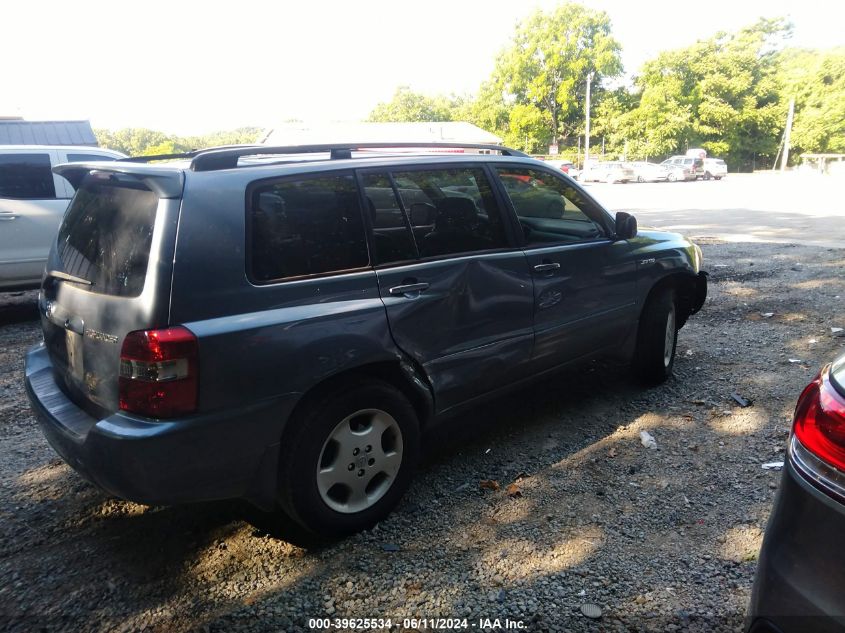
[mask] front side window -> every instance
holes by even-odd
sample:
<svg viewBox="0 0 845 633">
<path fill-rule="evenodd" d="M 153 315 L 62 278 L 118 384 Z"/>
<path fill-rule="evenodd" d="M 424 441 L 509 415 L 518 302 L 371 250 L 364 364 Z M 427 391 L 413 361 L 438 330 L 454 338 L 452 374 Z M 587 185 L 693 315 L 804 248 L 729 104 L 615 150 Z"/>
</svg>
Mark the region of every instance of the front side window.
<svg viewBox="0 0 845 633">
<path fill-rule="evenodd" d="M 587 214 L 597 212 L 591 210 L 592 205 L 578 190 L 563 180 L 543 171 L 522 168 L 500 167 L 497 171 L 521 224 L 525 237 L 526 246 L 546 246 L 553 243 L 579 242 L 604 238 L 603 230 Z"/>
<path fill-rule="evenodd" d="M 19 154 L 20 153 L 0 154 L 0 197 L 18 199 L 52 199 L 56 197 L 55 188 L 49 155 L 45 153 Z"/>
<path fill-rule="evenodd" d="M 369 261 L 357 187 L 352 175 L 322 175 L 281 181 L 260 185 L 251 190 L 248 217 L 249 221 L 250 277 L 258 283 L 297 277 L 343 271 L 367 266 Z"/>
<path fill-rule="evenodd" d="M 394 178 L 403 206 L 408 215 L 419 252 L 422 258 L 505 248 L 508 244 L 503 222 L 490 184 L 483 170 L 478 168 L 457 168 L 451 169 L 418 170 L 394 173 Z"/>
</svg>

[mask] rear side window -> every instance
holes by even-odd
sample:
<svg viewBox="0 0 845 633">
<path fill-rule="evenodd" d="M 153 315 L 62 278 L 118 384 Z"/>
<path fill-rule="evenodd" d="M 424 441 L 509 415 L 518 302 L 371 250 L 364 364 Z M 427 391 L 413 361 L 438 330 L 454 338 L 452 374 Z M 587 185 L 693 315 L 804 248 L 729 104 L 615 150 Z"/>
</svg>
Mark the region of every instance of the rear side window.
<svg viewBox="0 0 845 633">
<path fill-rule="evenodd" d="M 73 199 L 59 231 L 57 249 L 66 272 L 92 281 L 91 289 L 95 292 L 132 298 L 141 294 L 146 276 L 158 201 L 158 197 L 134 178 L 112 175 L 107 180 L 94 176 L 86 177 Z"/>
<path fill-rule="evenodd" d="M 475 168 L 400 171 L 393 174 L 403 208 L 407 211 L 419 253 L 422 258 L 505 248 L 508 246 L 502 219 L 489 182 L 482 169 Z"/>
<path fill-rule="evenodd" d="M 67 153 L 67 162 L 82 162 L 105 161 L 112 161 L 116 160 L 114 157 L 94 154 Z"/>
<path fill-rule="evenodd" d="M 19 199 L 52 199 L 56 197 L 55 188 L 49 155 L 45 153 L 22 154 L 15 153 L 11 154 L 0 154 L 0 197 Z"/>
<path fill-rule="evenodd" d="M 250 277 L 258 283 L 354 269 L 367 266 L 369 262 L 364 228 L 356 184 L 351 175 L 322 175 L 314 177 L 293 179 L 257 186 L 251 190 L 248 217 L 249 223 Z"/>
<path fill-rule="evenodd" d="M 417 259 L 417 250 L 413 235 L 409 229 L 409 220 L 396 198 L 390 177 L 385 173 L 364 174 L 363 181 L 365 198 L 373 232 L 373 241 L 375 249 L 376 263 L 385 264 L 408 260 Z"/>
</svg>

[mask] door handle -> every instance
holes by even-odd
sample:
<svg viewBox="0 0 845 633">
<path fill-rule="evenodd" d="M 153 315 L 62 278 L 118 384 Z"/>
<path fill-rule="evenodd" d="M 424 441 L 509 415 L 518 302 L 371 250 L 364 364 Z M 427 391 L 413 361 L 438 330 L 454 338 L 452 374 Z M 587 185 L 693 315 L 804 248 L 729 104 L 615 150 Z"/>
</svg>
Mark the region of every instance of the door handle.
<svg viewBox="0 0 845 633">
<path fill-rule="evenodd" d="M 561 267 L 559 263 L 555 262 L 545 262 L 534 266 L 533 269 L 536 272 L 549 272 L 557 270 Z"/>
<path fill-rule="evenodd" d="M 394 296 L 399 295 L 406 295 L 412 293 L 418 293 L 425 290 L 429 287 L 429 283 L 421 282 L 419 283 L 413 283 L 396 286 L 389 289 L 389 293 Z"/>
<path fill-rule="evenodd" d="M 10 212 L 0 212 L 0 221 L 10 221 L 14 220 L 18 218 L 18 215 L 14 214 Z"/>
</svg>

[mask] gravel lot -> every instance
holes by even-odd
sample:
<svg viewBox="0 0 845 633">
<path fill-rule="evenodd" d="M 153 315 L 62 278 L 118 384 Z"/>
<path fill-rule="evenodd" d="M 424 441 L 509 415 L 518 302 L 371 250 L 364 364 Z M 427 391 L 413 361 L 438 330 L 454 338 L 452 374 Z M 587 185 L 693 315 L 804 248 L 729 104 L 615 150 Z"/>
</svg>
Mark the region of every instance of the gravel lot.
<svg viewBox="0 0 845 633">
<path fill-rule="evenodd" d="M 0 297 L 0 628 L 12 631 L 295 631 L 308 629 L 308 617 L 392 617 L 394 625 L 409 617 L 467 617 L 470 629 L 478 629 L 478 618 L 511 618 L 532 631 L 739 631 L 749 595 L 758 548 L 781 473 L 761 469 L 761 463 L 782 459 L 794 401 L 820 366 L 845 348 L 845 339 L 832 336 L 831 326 L 844 327 L 845 249 L 783 244 L 739 244 L 701 240 L 712 288 L 706 307 L 681 331 L 674 380 L 648 391 L 628 383 L 623 368 L 594 364 L 586 371 L 568 372 L 453 421 L 430 437 L 422 469 L 398 510 L 373 530 L 319 551 L 306 551 L 272 537 L 243 520 L 251 511 L 237 501 L 176 507 L 148 507 L 113 499 L 84 481 L 54 455 L 30 414 L 21 380 L 23 351 L 39 339 L 31 294 Z M 580 613 L 585 602 L 600 606 L 603 617 L 593 621 Z M 643 429 L 656 438 L 658 450 L 647 450 L 639 440 Z M 743 409 L 731 398 L 734 392 L 752 402 Z M 498 491 L 480 487 L 482 480 L 498 481 Z"/>
</svg>

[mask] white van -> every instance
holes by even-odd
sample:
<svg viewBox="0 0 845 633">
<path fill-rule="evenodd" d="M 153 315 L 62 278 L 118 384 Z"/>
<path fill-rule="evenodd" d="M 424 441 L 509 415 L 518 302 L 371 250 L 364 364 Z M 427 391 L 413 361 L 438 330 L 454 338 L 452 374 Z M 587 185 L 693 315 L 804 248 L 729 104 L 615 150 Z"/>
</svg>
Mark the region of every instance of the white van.
<svg viewBox="0 0 845 633">
<path fill-rule="evenodd" d="M 63 163 L 85 161 L 109 161 L 127 157 L 120 152 L 94 147 L 80 146 L 0 145 L 0 291 L 19 290 L 37 287 L 40 282 L 50 247 L 74 190 L 68 181 L 52 172 L 53 166 Z"/>
</svg>

